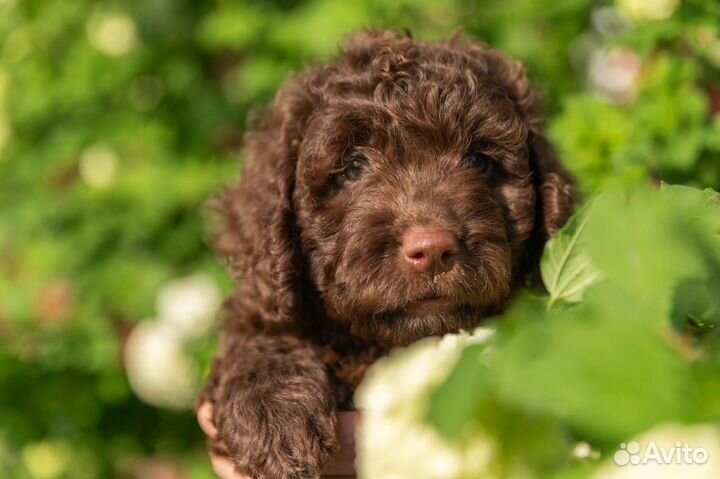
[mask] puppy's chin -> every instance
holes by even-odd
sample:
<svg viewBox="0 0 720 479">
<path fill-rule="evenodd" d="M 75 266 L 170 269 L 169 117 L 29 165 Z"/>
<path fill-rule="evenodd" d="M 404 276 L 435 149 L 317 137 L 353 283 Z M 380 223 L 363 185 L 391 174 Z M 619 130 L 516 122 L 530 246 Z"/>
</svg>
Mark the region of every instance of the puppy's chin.
<svg viewBox="0 0 720 479">
<path fill-rule="evenodd" d="M 354 318 L 350 324 L 351 332 L 364 339 L 375 341 L 385 346 L 405 346 L 425 337 L 440 336 L 450 333 L 456 333 L 463 329 L 470 329 L 476 326 L 483 318 L 483 313 L 479 308 L 466 305 L 450 307 L 443 298 L 428 298 L 410 304 L 398 311 L 379 314 L 369 318 Z"/>
</svg>

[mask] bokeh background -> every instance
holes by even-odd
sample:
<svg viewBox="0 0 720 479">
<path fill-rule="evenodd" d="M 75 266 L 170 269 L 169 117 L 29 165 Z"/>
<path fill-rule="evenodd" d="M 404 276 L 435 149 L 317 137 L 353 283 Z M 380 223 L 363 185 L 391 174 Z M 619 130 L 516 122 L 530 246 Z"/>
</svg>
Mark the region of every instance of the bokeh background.
<svg viewBox="0 0 720 479">
<path fill-rule="evenodd" d="M 664 181 L 719 188 L 720 179 L 720 4 L 715 0 L 479 0 L 355 1 L 329 0 L 127 0 L 122 2 L 81 0 L 0 0 L 0 477 L 11 479 L 95 478 L 200 479 L 213 477 L 191 407 L 216 346 L 215 313 L 231 282 L 206 245 L 213 224 L 202 205 L 239 171 L 246 113 L 268 101 L 289 71 L 333 57 L 344 36 L 363 27 L 409 28 L 419 39 L 445 39 L 458 27 L 523 61 L 541 94 L 551 138 L 587 194 L 611 183 L 629 184 Z"/>
</svg>

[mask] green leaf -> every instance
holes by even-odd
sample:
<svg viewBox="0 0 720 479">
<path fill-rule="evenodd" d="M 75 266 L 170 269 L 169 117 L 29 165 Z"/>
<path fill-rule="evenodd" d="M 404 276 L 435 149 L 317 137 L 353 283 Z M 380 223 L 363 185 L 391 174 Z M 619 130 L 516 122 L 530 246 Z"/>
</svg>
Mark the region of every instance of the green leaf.
<svg viewBox="0 0 720 479">
<path fill-rule="evenodd" d="M 696 333 L 708 332 L 720 325 L 720 309 L 718 305 L 720 301 L 712 291 L 706 281 L 695 278 L 681 282 L 675 290 L 673 299 L 672 320 L 676 327 Z"/>
<path fill-rule="evenodd" d="M 663 182 L 662 181 L 661 188 L 662 191 L 672 195 L 679 199 L 689 199 L 696 202 L 704 208 L 711 210 L 715 210 L 720 211 L 720 194 L 711 188 L 706 188 L 703 190 L 683 185 L 673 185 Z"/>
<path fill-rule="evenodd" d="M 683 185 L 671 185 L 663 182 L 661 188 L 664 193 L 671 196 L 674 201 L 680 203 L 680 207 L 684 208 L 691 213 L 692 217 L 702 216 L 702 220 L 707 222 L 709 226 L 716 234 L 720 235 L 720 194 L 711 188 L 707 188 L 703 190 Z"/>
<path fill-rule="evenodd" d="M 590 203 L 574 215 L 565 227 L 553 238 L 548 242 L 541 263 L 541 272 L 543 281 L 549 293 L 548 310 L 558 301 L 573 303 L 579 302 L 582 298 L 584 291 L 602 277 L 601 271 L 594 265 L 591 258 L 583 248 L 585 227 L 588 220 L 591 208 Z"/>
<path fill-rule="evenodd" d="M 585 229 L 585 249 L 596 265 L 601 268 L 604 282 L 614 283 L 630 294 L 647 302 L 648 313 L 643 316 L 646 320 L 667 320 L 672 306 L 672 294 L 679 282 L 691 278 L 708 278 L 708 267 L 713 264 L 710 259 L 719 255 L 713 224 L 708 221 L 712 211 L 698 207 L 701 203 L 678 199 L 650 188 L 636 188 L 631 193 L 620 191 L 607 191 L 593 201 L 593 211 Z"/>
<path fill-rule="evenodd" d="M 431 395 L 428 415 L 427 419 L 438 431 L 449 437 L 457 438 L 467 431 L 467 427 L 476 416 L 478 405 L 482 398 L 487 395 L 489 378 L 480 360 L 480 356 L 486 345 L 473 345 L 465 349 L 453 370 L 443 384 Z"/>
<path fill-rule="evenodd" d="M 697 333 L 704 333 L 720 325 L 720 297 L 716 294 L 720 281 L 720 257 L 717 250 L 717 244 L 710 241 L 700 250 L 704 253 L 706 266 L 709 274 L 707 278 L 691 278 L 680 282 L 673 293 L 673 301 L 672 320 L 676 326 Z M 664 193 L 670 196 L 679 208 L 686 213 L 694 224 L 704 223 L 716 236 L 720 235 L 720 194 L 710 188 L 702 190 L 682 185 L 673 185 L 662 183 L 661 188 Z"/>
<path fill-rule="evenodd" d="M 655 327 L 659 320 L 647 320 L 643 317 L 650 313 L 647 304 L 607 280 L 588 291 L 583 300 L 576 307 L 542 311 L 524 302 L 516 304 L 504 315 L 503 320 L 513 322 L 516 327 L 508 331 L 498 330 L 496 350 L 490 368 L 498 385 L 497 390 L 501 400 L 525 411 L 554 416 L 588 439 L 611 443 L 641 431 L 658 422 L 683 420 L 694 403 L 685 395 L 688 367 L 681 356 L 667 344 L 662 328 Z"/>
</svg>

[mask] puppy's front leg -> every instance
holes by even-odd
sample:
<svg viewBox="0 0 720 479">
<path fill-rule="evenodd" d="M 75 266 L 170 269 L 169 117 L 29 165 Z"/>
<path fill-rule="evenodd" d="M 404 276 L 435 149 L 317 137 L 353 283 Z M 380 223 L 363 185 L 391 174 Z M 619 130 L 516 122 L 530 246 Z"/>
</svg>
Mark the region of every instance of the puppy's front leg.
<svg viewBox="0 0 720 479">
<path fill-rule="evenodd" d="M 330 455 L 337 449 L 335 405 L 326 369 L 311 347 L 298 338 L 290 336 L 257 336 L 237 342 L 226 349 L 222 357 L 220 371 L 216 371 L 214 397 L 214 419 L 220 438 L 225 444 L 238 471 L 255 479 L 296 479 L 317 478 Z"/>
</svg>

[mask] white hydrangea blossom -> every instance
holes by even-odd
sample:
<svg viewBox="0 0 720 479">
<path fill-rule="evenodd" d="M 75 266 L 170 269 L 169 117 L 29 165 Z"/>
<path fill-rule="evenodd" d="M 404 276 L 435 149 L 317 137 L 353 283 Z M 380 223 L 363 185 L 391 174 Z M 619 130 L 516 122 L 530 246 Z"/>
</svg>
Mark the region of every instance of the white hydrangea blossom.
<svg viewBox="0 0 720 479">
<path fill-rule="evenodd" d="M 22 458 L 23 464 L 34 479 L 57 479 L 65 476 L 71 461 L 72 449 L 70 445 L 61 441 L 40 441 L 42 442 L 29 443 L 22 447 Z"/>
<path fill-rule="evenodd" d="M 663 20 L 671 17 L 679 5 L 680 0 L 617 0 L 617 6 L 622 13 L 631 20 L 638 22 L 656 20 Z"/>
<path fill-rule="evenodd" d="M 174 409 L 183 409 L 191 407 L 195 399 L 199 376 L 198 367 L 184 349 L 186 343 L 203 335 L 212 327 L 215 316 L 221 304 L 221 292 L 219 287 L 209 275 L 200 273 L 170 281 L 158 293 L 156 306 L 159 318 L 142 321 L 132 331 L 125 346 L 124 359 L 127 373 L 131 386 L 138 397 L 149 404 Z"/>
<path fill-rule="evenodd" d="M 694 479 L 717 479 L 720 475 L 720 431 L 716 425 L 697 425 L 663 424 L 648 431 L 619 446 L 618 451 L 593 475 L 591 479 L 638 479 L 671 478 Z M 682 448 L 686 445 L 694 450 L 701 448 L 707 452 L 706 461 L 699 463 L 686 462 Z M 657 461 L 647 453 L 656 451 L 670 459 Z"/>
<path fill-rule="evenodd" d="M 358 431 L 357 455 L 357 466 L 360 477 L 376 479 L 402 479 L 413 477 L 453 478 L 482 473 L 487 477 L 488 469 L 496 448 L 492 438 L 476 435 L 470 441 L 459 443 L 451 442 L 443 437 L 424 421 L 430 392 L 446 378 L 466 345 L 486 341 L 493 333 L 492 329 L 480 328 L 473 334 L 446 335 L 443 339 L 430 338 L 420 341 L 407 349 L 397 350 L 388 357 L 375 364 L 356 394 L 356 403 L 364 415 Z"/>
<path fill-rule="evenodd" d="M 168 323 L 151 320 L 147 320 L 138 324 L 130 333 L 124 351 L 124 361 L 130 385 L 139 398 L 150 404 L 173 409 L 183 409 L 193 406 L 199 374 L 196 366 L 184 352 L 182 340 Z"/>
<path fill-rule="evenodd" d="M 206 274 L 196 274 L 168 282 L 158 294 L 156 306 L 160 321 L 165 322 L 179 335 L 186 339 L 199 337 L 206 333 L 212 327 L 214 319 L 222 301 L 220 289 L 212 277 Z"/>
<path fill-rule="evenodd" d="M 99 51 L 104 54 L 111 57 L 120 57 L 130 52 L 137 45 L 137 28 L 133 19 L 125 13 L 119 11 L 117 12 L 96 12 L 89 18 L 86 28 L 88 38 L 91 45 Z"/>
<path fill-rule="evenodd" d="M 119 161 L 118 155 L 113 149 L 106 145 L 100 144 L 90 146 L 83 151 L 80 158 L 78 167 L 80 175 L 83 180 L 88 186 L 99 189 L 103 189 L 112 185 L 116 180 Z"/>
<path fill-rule="evenodd" d="M 590 60 L 588 76 L 593 87 L 607 99 L 617 104 L 625 104 L 630 102 L 635 98 L 642 69 L 642 62 L 640 58 L 633 50 L 626 48 L 618 48 L 608 51 L 600 50 L 593 53 Z"/>
</svg>

